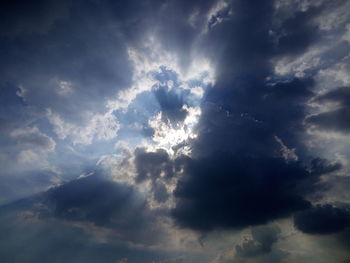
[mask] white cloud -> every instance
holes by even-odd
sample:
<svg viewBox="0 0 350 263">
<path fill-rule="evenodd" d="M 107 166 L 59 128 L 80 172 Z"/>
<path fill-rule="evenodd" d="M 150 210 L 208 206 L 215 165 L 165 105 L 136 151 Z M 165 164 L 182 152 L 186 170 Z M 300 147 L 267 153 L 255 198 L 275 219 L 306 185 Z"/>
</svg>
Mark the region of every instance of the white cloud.
<svg viewBox="0 0 350 263">
<path fill-rule="evenodd" d="M 298 1 L 292 0 L 279 0 L 274 2 L 276 10 L 283 13 L 284 13 L 289 11 L 291 14 L 295 12 L 296 10 L 305 12 L 306 11 L 311 7 L 320 5 L 327 0 L 296 0 Z"/>
<path fill-rule="evenodd" d="M 316 76 L 317 86 L 319 92 L 321 93 L 328 92 L 331 90 L 340 86 L 349 86 L 350 84 L 350 68 L 349 64 L 350 60 L 350 55 L 349 55 L 345 57 L 340 61 L 325 69 L 320 70 Z"/>
<path fill-rule="evenodd" d="M 230 6 L 229 1 L 225 0 L 219 0 L 207 14 L 207 21 L 206 26 L 209 26 L 213 27 L 221 23 L 227 19 L 230 17 L 224 17 L 220 16 L 220 13 L 224 11 L 225 9 L 230 8 Z M 231 16 L 233 11 L 234 10 L 229 9 L 228 11 L 228 15 Z M 215 22 L 211 24 L 212 20 L 215 16 L 216 19 Z M 208 27 L 206 27 L 203 33 L 207 33 Z"/>
<path fill-rule="evenodd" d="M 89 115 L 87 123 L 80 125 L 63 120 L 58 114 L 51 111 L 51 109 L 48 109 L 47 116 L 51 124 L 53 125 L 54 131 L 60 139 L 64 139 L 68 138 L 72 140 L 73 144 L 91 144 L 95 140 L 109 140 L 115 138 L 120 127 L 120 125 L 111 111 L 104 114 L 100 114 L 86 113 Z"/>
<path fill-rule="evenodd" d="M 201 98 L 203 97 L 204 93 L 204 91 L 202 87 L 198 86 L 195 87 L 191 89 L 190 88 L 191 93 L 192 93 L 197 96 Z"/>
<path fill-rule="evenodd" d="M 280 58 L 275 62 L 274 70 L 275 74 L 282 76 L 285 75 L 293 75 L 297 77 L 304 77 L 307 70 L 313 69 L 319 66 L 321 62 L 320 56 L 328 50 L 329 50 L 330 46 L 326 45 L 322 45 L 324 46 L 319 46 L 311 48 L 300 56 L 296 57 L 290 57 L 288 56 Z"/>
<path fill-rule="evenodd" d="M 280 144 L 281 148 L 280 150 L 281 152 L 282 157 L 286 160 L 289 161 L 289 160 L 296 161 L 298 160 L 298 157 L 295 152 L 295 148 L 291 149 L 286 146 L 283 142 L 282 139 L 277 136 L 275 136 L 275 140 Z"/>
<path fill-rule="evenodd" d="M 108 172 L 116 182 L 122 183 L 126 183 L 131 185 L 135 184 L 136 170 L 134 163 L 134 156 L 131 149 L 127 146 L 122 144 L 118 144 L 120 151 L 118 154 L 106 155 L 101 156 L 97 163 L 100 166 Z"/>
<path fill-rule="evenodd" d="M 329 31 L 334 30 L 335 30 L 340 27 L 347 21 L 350 14 L 350 2 L 348 1 L 343 4 L 344 5 L 339 5 L 335 8 L 327 8 L 326 11 L 316 18 L 316 22 L 321 30 Z"/>
<path fill-rule="evenodd" d="M 199 107 L 191 107 L 184 105 L 183 107 L 188 113 L 185 119 L 182 123 L 173 124 L 169 122 L 168 123 L 164 122 L 162 116 L 162 112 L 160 112 L 152 119 L 149 122 L 150 127 L 154 129 L 154 133 L 152 139 L 155 143 L 157 148 L 162 148 L 166 150 L 169 154 L 173 155 L 177 153 L 173 148 L 181 144 L 185 144 L 182 148 L 181 153 L 190 155 L 191 151 L 190 147 L 187 144 L 189 140 L 195 139 L 198 135 L 193 131 L 196 125 L 201 114 L 201 111 Z"/>
<path fill-rule="evenodd" d="M 180 57 L 176 54 L 170 52 L 164 49 L 157 40 L 155 36 L 148 36 L 144 42 L 142 49 L 137 49 L 130 46 L 128 50 L 129 58 L 133 66 L 133 83 L 131 88 L 119 92 L 116 99 L 111 99 L 108 103 L 108 108 L 112 110 L 126 109 L 129 105 L 136 97 L 139 94 L 145 91 L 151 91 L 153 86 L 159 82 L 154 77 L 154 73 L 160 72 L 162 66 L 177 73 L 180 82 L 184 83 L 190 80 L 203 78 L 203 84 L 205 85 L 214 84 L 215 80 L 215 76 L 214 69 L 208 59 L 194 55 L 192 62 L 185 70 L 180 63 Z"/>
</svg>

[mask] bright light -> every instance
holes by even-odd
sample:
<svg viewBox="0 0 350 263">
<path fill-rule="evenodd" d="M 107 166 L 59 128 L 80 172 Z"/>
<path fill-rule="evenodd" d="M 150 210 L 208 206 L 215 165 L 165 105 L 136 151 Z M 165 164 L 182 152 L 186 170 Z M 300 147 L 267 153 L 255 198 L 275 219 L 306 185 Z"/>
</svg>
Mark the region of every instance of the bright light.
<svg viewBox="0 0 350 263">
<path fill-rule="evenodd" d="M 180 152 L 181 153 L 189 155 L 191 152 L 191 148 L 187 145 L 191 139 L 196 139 L 197 135 L 194 131 L 195 125 L 197 124 L 201 111 L 199 107 L 189 107 L 185 105 L 182 107 L 189 112 L 183 123 L 175 125 L 169 122 L 167 123 L 162 120 L 162 112 L 158 113 L 153 119 L 149 121 L 149 125 L 154 129 L 154 133 L 152 139 L 157 145 L 157 147 L 165 149 L 169 154 L 174 155 Z M 178 146 L 181 145 L 178 152 L 174 147 Z"/>
</svg>

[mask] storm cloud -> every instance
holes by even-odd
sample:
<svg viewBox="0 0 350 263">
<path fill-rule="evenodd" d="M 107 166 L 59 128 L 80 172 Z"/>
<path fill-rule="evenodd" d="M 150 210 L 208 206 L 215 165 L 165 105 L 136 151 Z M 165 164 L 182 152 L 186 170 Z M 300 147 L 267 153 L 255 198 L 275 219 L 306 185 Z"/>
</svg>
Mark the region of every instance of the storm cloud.
<svg viewBox="0 0 350 263">
<path fill-rule="evenodd" d="M 242 228 L 247 226 L 267 223 L 272 220 L 289 216 L 294 212 L 309 208 L 312 204 L 305 198 L 316 191 L 320 176 L 327 171 L 323 166 L 322 162 L 315 162 L 310 171 L 299 162 L 287 162 L 281 158 L 267 158 L 247 157 L 225 153 L 216 153 L 212 156 L 198 160 L 190 160 L 184 174 L 183 179 L 179 181 L 175 193 L 177 204 L 172 213 L 179 225 L 205 231 L 217 228 Z M 332 167 L 337 170 L 337 165 Z"/>
<path fill-rule="evenodd" d="M 198 126 L 199 135 L 197 140 L 193 143 L 195 159 L 191 160 L 183 178 L 178 184 L 175 193 L 177 204 L 173 211 L 174 216 L 180 225 L 200 230 L 226 227 L 239 228 L 257 224 L 264 224 L 271 220 L 289 216 L 294 212 L 308 208 L 311 204 L 306 197 L 315 191 L 322 173 L 315 171 L 324 169 L 319 167 L 308 168 L 311 164 L 303 157 L 309 153 L 301 141 L 305 128 L 302 123 L 307 115 L 306 103 L 313 95 L 314 81 L 312 77 L 304 78 L 274 79 L 269 77 L 272 73 L 271 60 L 277 56 L 292 56 L 285 49 L 294 54 L 294 50 L 280 48 L 281 43 L 275 43 L 269 31 L 272 26 L 274 17 L 272 2 L 236 1 L 232 4 L 232 10 L 238 13 L 232 20 L 214 27 L 212 34 L 218 34 L 226 27 L 230 26 L 231 37 L 225 40 L 226 48 L 225 57 L 221 61 L 225 70 L 219 73 L 218 80 L 215 87 L 208 91 L 204 105 L 204 110 Z M 310 40 L 300 39 L 292 33 L 300 26 L 298 18 L 294 17 L 285 22 L 290 26 L 282 27 L 291 38 L 295 37 L 296 45 L 305 49 L 316 39 L 310 35 Z M 296 149 L 297 161 L 283 158 L 281 142 L 288 149 Z M 307 17 L 311 19 L 313 10 L 309 8 Z M 302 28 L 307 31 L 312 28 Z M 246 25 L 243 30 L 242 24 Z"/>
<path fill-rule="evenodd" d="M 343 230 L 350 225 L 350 215 L 348 210 L 342 208 L 338 208 L 331 205 L 319 205 L 310 209 L 295 214 L 294 218 L 294 223 L 297 228 L 302 231 L 306 233 L 313 234 L 327 234 L 339 232 Z"/>
<path fill-rule="evenodd" d="M 348 1 L 234 0 L 177 1 L 159 0 L 132 1 L 90 0 L 86 1 L 17 0 L 1 3 L 0 42 L 0 182 L 0 229 L 8 239 L 0 238 L 0 256 L 6 262 L 97 262 L 204 262 L 208 263 L 239 262 L 346 262 L 350 256 L 348 252 L 349 212 L 349 176 L 350 86 L 349 69 L 350 39 L 350 5 Z"/>
</svg>

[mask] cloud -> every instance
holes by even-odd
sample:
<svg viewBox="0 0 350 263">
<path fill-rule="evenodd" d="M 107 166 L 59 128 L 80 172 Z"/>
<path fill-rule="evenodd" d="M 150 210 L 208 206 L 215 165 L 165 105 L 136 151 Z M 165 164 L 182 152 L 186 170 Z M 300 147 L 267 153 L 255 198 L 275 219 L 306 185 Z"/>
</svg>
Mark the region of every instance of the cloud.
<svg viewBox="0 0 350 263">
<path fill-rule="evenodd" d="M 74 4 L 68 1 L 58 4 L 52 1 L 35 1 L 31 9 L 22 1 L 15 1 L 7 7 L 7 15 L 12 17 L 8 20 L 10 30 L 18 31 L 15 38 L 3 36 L 6 40 L 2 46 L 7 51 L 1 62 L 7 69 L 1 73 L 2 83 L 10 82 L 16 87 L 21 86 L 23 91 L 21 95 L 27 104 L 31 106 L 30 111 L 42 114 L 49 110 L 55 116 L 59 116 L 61 122 L 66 124 L 63 128 L 79 130 L 95 125 L 103 126 L 101 121 L 109 112 L 106 106 L 109 100 L 117 96 L 118 92 L 129 87 L 131 83 L 132 72 L 127 53 L 126 41 L 103 25 L 112 21 L 110 12 L 106 12 L 109 3 L 78 3 Z M 102 135 L 98 133 L 97 137 L 110 138 L 105 130 Z M 58 132 L 59 137 L 64 137 L 56 124 L 54 132 Z M 93 19 L 89 14 L 90 10 L 96 11 Z M 89 134 L 83 141 L 91 141 Z M 103 120 L 109 121 L 114 117 L 110 116 Z M 21 50 L 21 56 L 16 55 L 17 50 Z M 52 121 L 52 115 L 46 116 Z M 113 24 L 119 24 L 116 20 Z M 37 52 L 33 53 L 33 47 Z M 27 60 L 21 60 L 24 56 Z"/>
<path fill-rule="evenodd" d="M 111 112 L 107 112 L 104 114 L 95 114 L 90 112 L 86 115 L 90 116 L 89 122 L 87 124 L 79 125 L 69 122 L 63 120 L 59 115 L 52 112 L 51 109 L 48 109 L 47 114 L 49 121 L 53 126 L 54 131 L 60 139 L 64 139 L 68 138 L 72 140 L 73 144 L 90 144 L 94 141 L 103 140 L 110 140 L 116 137 L 120 126 L 116 118 Z"/>
<path fill-rule="evenodd" d="M 136 174 L 135 182 L 138 184 L 145 182 L 151 182 L 151 193 L 155 201 L 159 203 L 164 203 L 169 199 L 171 192 L 169 188 L 173 185 L 173 178 L 179 170 L 174 160 L 172 160 L 167 152 L 163 149 L 158 149 L 154 152 L 149 152 L 142 148 L 137 148 L 135 151 L 135 160 Z"/>
<path fill-rule="evenodd" d="M 322 10 L 323 6 L 319 7 L 312 6 L 306 10 L 297 12 L 290 18 L 284 21 L 281 25 L 281 29 L 280 33 L 277 37 L 278 45 L 278 52 L 281 52 L 283 54 L 291 54 L 300 53 L 304 51 L 309 45 L 315 41 L 320 37 L 320 33 L 317 26 L 312 22 L 312 18 L 316 16 Z"/>
<path fill-rule="evenodd" d="M 348 107 L 350 100 L 350 87 L 339 87 L 325 94 L 318 96 L 315 100 L 315 102 L 320 103 L 332 103 L 337 105 L 331 107 L 331 109 L 327 111 L 312 115 L 307 118 L 307 124 L 315 126 L 319 129 L 323 130 L 334 131 L 344 133 L 348 133 L 350 130 L 349 122 L 350 118 L 350 108 Z"/>
<path fill-rule="evenodd" d="M 185 260 L 183 256 L 178 256 L 180 257 L 166 259 L 161 261 L 153 262 L 151 263 L 181 263 L 185 261 L 183 260 Z"/>
<path fill-rule="evenodd" d="M 174 170 L 172 161 L 166 151 L 162 149 L 159 149 L 155 152 L 146 152 L 146 150 L 141 148 L 135 149 L 135 162 L 138 175 L 136 181 L 141 182 L 148 179 L 154 180 L 162 176 L 170 178 L 174 175 Z"/>
<path fill-rule="evenodd" d="M 80 175 L 79 179 L 64 183 L 45 193 L 15 204 L 19 215 L 0 215 L 0 225 L 11 240 L 8 244 L 3 238 L 1 254 L 5 261 L 54 262 L 115 262 L 126 259 L 130 262 L 166 262 L 171 259 L 187 262 L 207 262 L 229 246 L 233 254 L 232 241 L 239 230 L 253 227 L 252 238 L 237 246 L 237 262 L 281 262 L 286 254 L 291 253 L 290 261 L 317 261 L 322 241 L 317 235 L 304 235 L 314 227 L 327 229 L 329 222 L 342 222 L 345 209 L 339 204 L 350 201 L 346 189 L 348 164 L 349 100 L 349 3 L 343 0 L 327 1 L 258 0 L 128 1 L 51 1 L 34 0 L 30 5 L 22 0 L 6 2 L 0 12 L 5 21 L 0 26 L 0 48 L 2 52 L 0 80 L 0 163 L 3 171 L 0 200 L 4 202 L 17 191 L 21 197 Z M 310 247 L 281 249 L 277 231 L 262 225 L 276 220 L 283 222 L 291 220 L 293 215 L 300 240 L 319 241 L 312 256 L 303 252 Z M 97 166 L 111 173 L 111 178 L 90 174 Z M 197 245 L 196 235 L 208 235 L 208 242 Z M 346 233 L 345 224 L 339 223 L 340 229 L 333 237 Z M 202 255 L 196 257 L 179 257 L 188 251 Z M 316 218 L 311 228 L 305 218 Z M 169 236 L 173 243 L 164 242 Z M 333 161 L 334 156 L 342 165 Z"/>
<path fill-rule="evenodd" d="M 7 234 L 0 237 L 0 252 L 3 262 L 11 262 L 15 260 L 31 262 L 35 262 L 39 259 L 49 262 L 95 262 L 99 260 L 112 263 L 120 261 L 134 263 L 143 262 L 185 262 L 179 252 L 170 239 L 170 235 L 174 235 L 171 229 L 166 230 L 166 224 L 162 220 L 164 214 L 156 210 L 150 210 L 143 194 L 130 185 L 116 183 L 105 177 L 95 174 L 61 184 L 44 192 L 4 205 L 0 206 L 0 231 Z M 191 254 L 191 252 L 185 251 L 181 254 Z M 184 236 L 188 237 L 188 233 Z"/>
<path fill-rule="evenodd" d="M 330 234 L 342 231 L 343 230 L 350 225 L 350 215 L 348 210 L 342 208 L 338 208 L 331 205 L 318 205 L 307 210 L 299 212 L 294 215 L 294 225 L 301 231 L 308 234 Z"/>
<path fill-rule="evenodd" d="M 320 175 L 339 168 L 328 168 L 324 163 L 315 161 L 311 169 L 304 166 L 299 162 L 286 162 L 283 158 L 251 157 L 217 152 L 211 156 L 201 159 L 188 159 L 184 171 L 184 175 L 179 181 L 175 190 L 176 206 L 171 213 L 178 225 L 202 231 L 224 228 L 243 228 L 251 225 L 264 224 L 272 220 L 289 216 L 297 211 L 309 208 L 312 204 L 305 198 L 317 190 Z"/>
<path fill-rule="evenodd" d="M 165 117 L 165 121 L 175 122 L 175 123 L 184 121 L 188 112 L 183 108 L 184 102 L 182 97 L 181 94 L 176 94 L 175 90 L 173 92 L 166 87 L 158 86 L 160 87 L 155 88 L 154 91 L 156 97 L 159 103 L 164 117 Z"/>
<path fill-rule="evenodd" d="M 150 249 L 135 246 L 121 242 L 116 236 L 108 236 L 100 229 L 94 231 L 92 227 L 90 232 L 78 225 L 71 224 L 66 221 L 50 220 L 46 220 L 31 211 L 28 211 L 28 202 L 12 206 L 12 211 L 7 210 L 6 212 L 2 209 L 0 220 L 0 230 L 7 235 L 0 238 L 0 252 L 3 263 L 10 263 L 16 261 L 35 262 L 42 260 L 48 262 L 91 263 L 101 261 L 108 263 L 114 263 L 123 258 L 128 258 L 128 263 L 151 262 L 163 257 L 161 251 L 154 249 Z"/>
<path fill-rule="evenodd" d="M 157 220 L 156 211 L 150 211 L 147 203 L 139 193 L 131 186 L 119 184 L 104 178 L 100 175 L 93 175 L 72 181 L 50 190 L 44 196 L 43 204 L 48 207 L 48 213 L 44 211 L 44 215 L 74 222 L 91 223 L 96 226 L 108 228 L 116 232 L 121 239 L 137 243 L 143 243 L 150 244 L 157 241 L 157 237 L 159 237 L 159 230 L 156 234 L 152 229 Z"/>
<path fill-rule="evenodd" d="M 276 24 L 273 1 L 234 1 L 232 5 L 233 14 L 231 18 L 213 27 L 208 33 L 208 40 L 215 56 L 212 60 L 219 59 L 217 79 L 215 86 L 207 91 L 202 107 L 202 113 L 196 130 L 198 137 L 192 143 L 193 153 L 175 190 L 176 205 L 172 214 L 178 226 L 203 231 L 231 228 L 244 228 L 252 225 L 263 224 L 276 219 L 288 217 L 294 213 L 311 207 L 311 196 L 322 191 L 320 180 L 322 175 L 339 169 L 339 165 L 329 165 L 309 156 L 313 155 L 306 146 L 304 140 L 307 129 L 303 123 L 308 113 L 307 102 L 314 96 L 316 83 L 312 74 L 301 77 L 286 76 L 276 77 L 273 71 L 273 61 L 278 58 L 286 57 L 293 59 L 319 41 L 320 30 L 312 22 L 326 7 L 322 5 L 315 7 L 310 7 L 303 11 L 298 11 L 290 17 L 279 17 L 280 21 Z M 286 149 L 294 149 L 291 160 L 286 160 Z M 227 32 L 231 32 L 228 37 L 223 37 Z"/>
<path fill-rule="evenodd" d="M 252 232 L 252 239 L 245 240 L 242 244 L 235 246 L 236 253 L 236 257 L 250 258 L 253 257 L 253 258 L 264 254 L 270 253 L 272 248 L 273 244 L 277 242 L 278 238 L 278 234 L 280 233 L 280 229 L 278 227 L 260 226 L 261 227 L 256 227 L 252 229 L 251 234 Z"/>
<path fill-rule="evenodd" d="M 33 113 L 30 112 L 30 107 L 26 103 L 22 96 L 23 89 L 19 86 L 19 87 L 10 82 L 5 82 L 0 84 L 0 120 L 1 126 L 0 131 L 3 138 L 8 137 L 12 130 L 17 129 L 22 126 L 26 126 L 29 122 L 28 119 L 33 119 Z M 4 145 L 7 143 L 3 142 L 1 143 Z"/>
<path fill-rule="evenodd" d="M 318 114 L 316 116 L 312 116 L 308 118 L 308 122 L 311 124 L 316 125 L 321 129 L 337 131 L 348 133 L 350 130 L 349 122 L 350 120 L 350 110 L 346 108 L 342 108 L 337 110 L 336 110 Z"/>
<path fill-rule="evenodd" d="M 1 16 L 6 19 L 6 23 L 3 23 L 0 28 L 1 35 L 15 38 L 22 35 L 29 35 L 33 33 L 47 33 L 56 21 L 62 20 L 67 17 L 71 3 L 70 1 L 66 1 L 58 3 L 54 1 L 45 1 L 35 0 L 30 5 L 25 1 L 13 1 L 4 3 L 4 6 L 1 11 Z"/>
<path fill-rule="evenodd" d="M 21 129 L 17 129 L 13 130 L 10 134 L 11 137 L 16 139 L 17 143 L 27 148 L 38 150 L 44 152 L 53 152 L 55 149 L 56 144 L 54 140 L 52 138 L 41 132 L 39 130 L 36 126 L 32 127 L 28 127 Z"/>
</svg>

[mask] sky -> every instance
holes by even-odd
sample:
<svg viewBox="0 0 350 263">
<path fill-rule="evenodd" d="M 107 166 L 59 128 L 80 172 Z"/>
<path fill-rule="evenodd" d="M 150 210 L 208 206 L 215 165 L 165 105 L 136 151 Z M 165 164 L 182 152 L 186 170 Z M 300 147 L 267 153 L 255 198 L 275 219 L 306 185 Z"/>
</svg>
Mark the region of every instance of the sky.
<svg viewBox="0 0 350 263">
<path fill-rule="evenodd" d="M 0 262 L 5 263 L 21 262 L 74 263 L 300 263 L 350 263 L 350 2 L 346 0 L 117 0 L 13 0 L 0 3 Z"/>
</svg>

